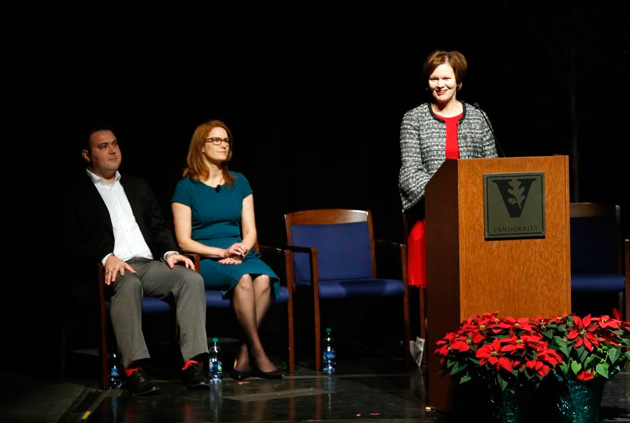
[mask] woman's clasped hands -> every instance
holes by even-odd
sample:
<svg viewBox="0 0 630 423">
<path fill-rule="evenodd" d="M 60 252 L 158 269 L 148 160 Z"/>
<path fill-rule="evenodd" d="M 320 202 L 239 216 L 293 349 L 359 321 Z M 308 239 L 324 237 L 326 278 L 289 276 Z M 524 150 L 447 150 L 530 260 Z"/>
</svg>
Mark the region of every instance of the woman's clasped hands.
<svg viewBox="0 0 630 423">
<path fill-rule="evenodd" d="M 248 248 L 241 242 L 232 245 L 226 249 L 225 248 L 224 258 L 217 261 L 221 264 L 228 265 L 241 264 L 245 257 L 248 252 Z"/>
</svg>

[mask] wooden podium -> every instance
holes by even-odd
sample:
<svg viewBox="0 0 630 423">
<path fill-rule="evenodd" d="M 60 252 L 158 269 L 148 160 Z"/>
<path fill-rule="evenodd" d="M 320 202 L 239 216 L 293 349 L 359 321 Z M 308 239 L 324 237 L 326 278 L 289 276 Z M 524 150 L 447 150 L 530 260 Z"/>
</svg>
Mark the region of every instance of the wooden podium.
<svg viewBox="0 0 630 423">
<path fill-rule="evenodd" d="M 447 160 L 431 179 L 426 188 L 427 290 L 428 343 L 425 352 L 428 362 L 428 405 L 437 410 L 448 411 L 451 405 L 452 383 L 449 376 L 440 376 L 435 343 L 447 333 L 456 330 L 460 323 L 473 314 L 497 311 L 500 316 L 525 317 L 549 317 L 570 312 L 570 231 L 569 164 L 567 156 L 552 156 L 458 160 Z M 536 173 L 543 176 L 541 208 L 544 212 L 544 235 L 496 239 L 488 239 L 487 193 L 489 185 L 486 180 L 487 176 L 517 174 Z M 523 207 L 534 205 L 533 201 Z"/>
</svg>

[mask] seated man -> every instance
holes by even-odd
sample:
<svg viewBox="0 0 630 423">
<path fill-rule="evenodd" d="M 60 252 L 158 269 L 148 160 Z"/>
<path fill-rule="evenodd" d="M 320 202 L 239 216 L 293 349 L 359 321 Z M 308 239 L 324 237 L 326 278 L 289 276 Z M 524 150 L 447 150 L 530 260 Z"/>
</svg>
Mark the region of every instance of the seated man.
<svg viewBox="0 0 630 423">
<path fill-rule="evenodd" d="M 101 260 L 105 269 L 105 283 L 112 288 L 110 314 L 115 337 L 125 370 L 127 389 L 134 394 L 147 394 L 156 392 L 160 389 L 150 381 L 139 362 L 150 357 L 142 331 L 141 300 L 144 295 L 164 299 L 171 296 L 176 301 L 177 319 L 180 329 L 180 349 L 185 362 L 182 375 L 185 384 L 192 389 L 205 389 L 209 387 L 203 365 L 208 351 L 205 323 L 206 309 L 203 278 L 193 270 L 194 265 L 188 258 L 178 253 L 172 234 L 166 227 L 158 204 L 148 184 L 142 179 L 117 172 L 121 162 L 121 151 L 114 133 L 106 128 L 98 128 L 87 133 L 82 154 L 87 163 L 87 170 L 69 186 L 69 195 L 62 197 L 64 205 L 62 236 L 70 253 L 79 260 L 95 263 Z"/>
</svg>

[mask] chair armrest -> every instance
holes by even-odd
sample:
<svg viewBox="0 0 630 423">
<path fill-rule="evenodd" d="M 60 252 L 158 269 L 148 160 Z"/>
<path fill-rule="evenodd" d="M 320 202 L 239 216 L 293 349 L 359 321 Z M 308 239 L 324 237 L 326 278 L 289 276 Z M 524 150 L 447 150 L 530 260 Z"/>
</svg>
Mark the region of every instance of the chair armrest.
<svg viewBox="0 0 630 423">
<path fill-rule="evenodd" d="M 263 254 L 284 255 L 284 251 L 282 248 L 274 247 L 276 246 L 264 245 L 258 244 L 258 251 L 262 254 Z"/>
<path fill-rule="evenodd" d="M 283 244 L 282 248 L 288 252 L 287 279 L 291 281 L 293 285 L 295 284 L 294 277 L 294 260 L 293 253 L 305 253 L 309 255 L 309 267 L 310 279 L 314 295 L 318 296 L 319 289 L 318 270 L 318 249 L 314 247 L 297 246 L 293 245 Z"/>
<path fill-rule="evenodd" d="M 377 250 L 380 253 L 376 255 L 378 275 L 381 276 L 385 274 L 395 276 L 395 278 L 402 279 L 407 286 L 407 244 L 375 239 L 375 254 Z M 396 255 L 395 259 L 392 254 Z M 387 251 L 388 255 L 384 255 Z"/>
<path fill-rule="evenodd" d="M 297 246 L 293 245 L 283 244 L 282 247 L 283 248 L 293 252 L 306 253 L 313 254 L 317 254 L 317 248 L 311 247 Z"/>
<path fill-rule="evenodd" d="M 383 240 L 379 239 L 375 239 L 375 246 L 378 247 L 384 247 L 396 249 L 400 249 L 402 247 L 406 245 L 407 244 L 403 244 L 391 241 Z"/>
<path fill-rule="evenodd" d="M 294 279 L 292 271 L 289 269 L 293 269 L 292 264 L 292 258 L 289 252 L 285 249 L 269 245 L 257 244 L 256 246 L 256 250 L 261 256 L 264 262 L 272 268 L 280 278 L 281 284 L 285 284 L 290 290 L 290 295 L 292 295 L 294 283 Z M 282 273 L 278 270 L 282 268 Z"/>
<path fill-rule="evenodd" d="M 100 262 L 79 262 L 77 271 L 81 274 L 79 276 L 95 286 L 91 287 L 88 299 L 89 303 L 89 309 L 92 310 L 97 309 L 104 319 L 105 318 L 107 297 L 105 279 L 105 270 L 104 265 Z"/>
</svg>

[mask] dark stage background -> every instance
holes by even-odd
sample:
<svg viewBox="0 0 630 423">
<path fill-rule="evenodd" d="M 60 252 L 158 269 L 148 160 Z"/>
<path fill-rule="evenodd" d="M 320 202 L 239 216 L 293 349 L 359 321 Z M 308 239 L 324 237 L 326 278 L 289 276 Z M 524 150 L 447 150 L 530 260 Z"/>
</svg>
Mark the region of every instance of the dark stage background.
<svg viewBox="0 0 630 423">
<path fill-rule="evenodd" d="M 61 185 L 84 167 L 75 137 L 84 124 L 97 120 L 113 124 L 123 152 L 122 169 L 148 178 L 170 219 L 170 197 L 184 165 L 189 140 L 197 123 L 213 118 L 223 119 L 233 130 L 235 145 L 231 169 L 246 174 L 254 190 L 259 239 L 264 245 L 284 243 L 283 213 L 295 210 L 332 207 L 371 208 L 377 238 L 402 241 L 401 207 L 397 189 L 399 161 L 398 132 L 403 113 L 428 99 L 420 65 L 432 49 L 456 49 L 466 54 L 470 69 L 459 98 L 478 103 L 488 113 L 506 156 L 571 155 L 572 165 L 579 165 L 579 174 L 573 176 L 572 200 L 621 204 L 624 235 L 628 237 L 627 117 L 630 74 L 630 26 L 627 1 L 561 1 L 553 2 L 494 1 L 461 5 L 454 3 L 419 2 L 277 1 L 247 3 L 210 1 L 196 7 L 172 3 L 140 9 L 106 3 L 77 6 L 48 5 L 5 12 L 3 18 L 3 68 L 10 70 L 3 80 L 2 142 L 5 148 L 5 221 L 12 258 L 5 266 L 18 270 L 4 282 L 10 285 L 4 309 L 16 308 L 9 325 L 24 343 L 19 353 L 30 355 L 54 340 L 56 305 L 50 300 L 63 278 L 73 270 L 72 252 L 55 249 L 54 229 Z"/>
</svg>

